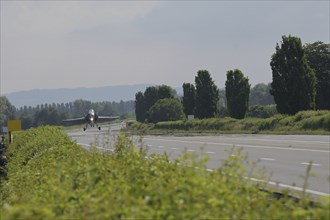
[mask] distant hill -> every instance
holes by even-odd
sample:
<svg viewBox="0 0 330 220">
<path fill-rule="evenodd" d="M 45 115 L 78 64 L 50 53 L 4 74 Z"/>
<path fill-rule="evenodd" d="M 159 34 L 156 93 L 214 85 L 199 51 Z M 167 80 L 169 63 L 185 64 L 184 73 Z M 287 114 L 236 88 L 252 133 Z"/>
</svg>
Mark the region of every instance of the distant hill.
<svg viewBox="0 0 330 220">
<path fill-rule="evenodd" d="M 135 94 L 139 91 L 144 92 L 146 87 L 153 85 L 151 84 L 139 84 L 135 85 L 131 85 L 113 86 L 104 87 L 92 88 L 52 89 L 42 89 L 26 91 L 17 92 L 6 94 L 4 94 L 8 99 L 12 105 L 13 105 L 17 108 L 24 106 L 37 106 L 38 104 L 65 103 L 73 101 L 77 99 L 81 99 L 88 100 L 93 102 L 104 101 L 113 101 L 118 102 L 122 100 L 124 101 L 135 100 Z"/>
</svg>

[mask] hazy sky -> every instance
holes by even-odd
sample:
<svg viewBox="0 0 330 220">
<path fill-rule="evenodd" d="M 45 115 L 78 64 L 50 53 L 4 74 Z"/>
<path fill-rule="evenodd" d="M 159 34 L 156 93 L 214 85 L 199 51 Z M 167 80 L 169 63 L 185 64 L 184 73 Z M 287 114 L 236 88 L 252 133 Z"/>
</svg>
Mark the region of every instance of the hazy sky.
<svg viewBox="0 0 330 220">
<path fill-rule="evenodd" d="M 275 52 L 276 43 L 280 43 L 282 35 L 292 35 L 300 37 L 303 43 L 319 41 L 329 43 L 329 1 L 156 1 L 123 1 L 5 1 L 1 0 L 1 94 L 24 90 L 54 88 L 94 87 L 145 83 L 166 84 L 172 86 L 182 86 L 183 82 L 193 82 L 198 70 L 207 69 L 219 88 L 224 88 L 227 70 L 239 69 L 249 78 L 252 85 L 271 82 L 272 75 L 269 63 L 271 55 Z"/>
</svg>

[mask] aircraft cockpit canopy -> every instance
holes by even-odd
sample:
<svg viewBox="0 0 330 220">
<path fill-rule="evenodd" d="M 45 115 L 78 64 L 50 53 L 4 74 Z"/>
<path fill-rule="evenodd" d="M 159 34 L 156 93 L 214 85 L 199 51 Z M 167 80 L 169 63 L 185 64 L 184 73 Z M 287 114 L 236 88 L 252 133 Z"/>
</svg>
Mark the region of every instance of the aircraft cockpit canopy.
<svg viewBox="0 0 330 220">
<path fill-rule="evenodd" d="M 91 115 L 95 115 L 95 113 L 93 109 L 90 109 L 88 114 Z"/>
</svg>

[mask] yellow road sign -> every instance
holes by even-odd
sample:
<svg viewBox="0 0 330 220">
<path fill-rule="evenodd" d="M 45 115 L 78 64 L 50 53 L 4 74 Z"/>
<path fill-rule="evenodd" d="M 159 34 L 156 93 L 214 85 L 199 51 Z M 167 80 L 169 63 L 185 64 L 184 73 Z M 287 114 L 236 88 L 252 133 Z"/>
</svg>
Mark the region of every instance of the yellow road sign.
<svg viewBox="0 0 330 220">
<path fill-rule="evenodd" d="M 16 131 L 20 131 L 21 129 L 21 120 L 8 120 L 8 131 L 11 132 Z"/>
</svg>

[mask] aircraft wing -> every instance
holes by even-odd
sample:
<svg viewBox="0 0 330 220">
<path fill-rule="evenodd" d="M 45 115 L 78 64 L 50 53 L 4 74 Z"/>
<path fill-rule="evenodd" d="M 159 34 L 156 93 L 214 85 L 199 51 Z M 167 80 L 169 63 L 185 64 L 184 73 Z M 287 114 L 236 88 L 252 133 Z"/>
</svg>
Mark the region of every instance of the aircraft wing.
<svg viewBox="0 0 330 220">
<path fill-rule="evenodd" d="M 79 118 L 74 118 L 68 119 L 61 121 L 66 125 L 74 125 L 86 123 L 86 121 L 85 117 L 81 117 Z"/>
<path fill-rule="evenodd" d="M 98 116 L 97 122 L 101 123 L 104 122 L 111 121 L 112 120 L 119 119 L 119 116 Z"/>
</svg>

